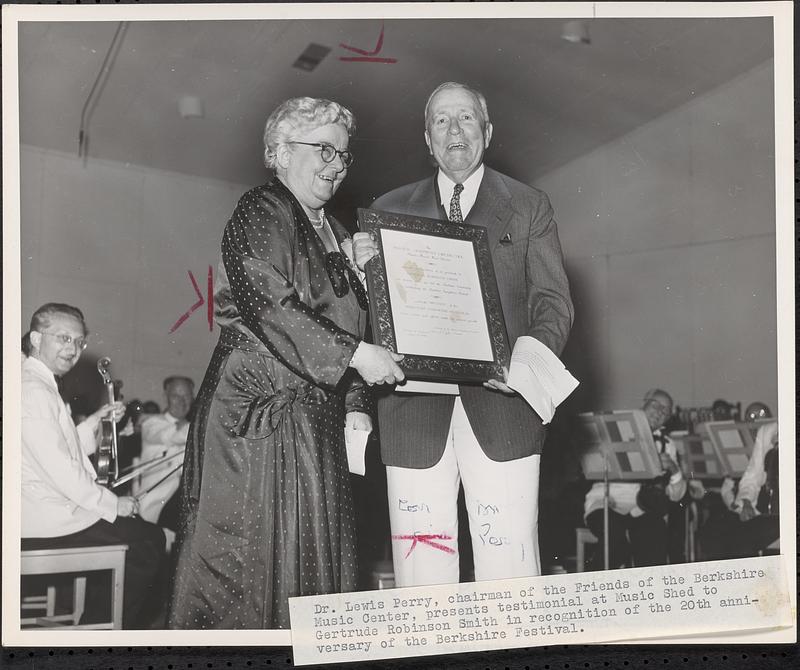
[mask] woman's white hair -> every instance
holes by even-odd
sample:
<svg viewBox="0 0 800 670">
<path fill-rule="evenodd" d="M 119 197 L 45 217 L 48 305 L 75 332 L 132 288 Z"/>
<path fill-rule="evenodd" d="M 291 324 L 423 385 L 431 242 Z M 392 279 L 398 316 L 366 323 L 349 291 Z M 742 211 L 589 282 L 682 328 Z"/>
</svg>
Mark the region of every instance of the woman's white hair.
<svg viewBox="0 0 800 670">
<path fill-rule="evenodd" d="M 277 150 L 280 145 L 322 126 L 330 124 L 341 124 L 351 137 L 355 131 L 355 117 L 351 111 L 338 103 L 328 100 L 309 97 L 289 98 L 275 109 L 266 121 L 263 138 L 264 144 L 264 164 L 269 168 L 275 168 Z"/>
</svg>

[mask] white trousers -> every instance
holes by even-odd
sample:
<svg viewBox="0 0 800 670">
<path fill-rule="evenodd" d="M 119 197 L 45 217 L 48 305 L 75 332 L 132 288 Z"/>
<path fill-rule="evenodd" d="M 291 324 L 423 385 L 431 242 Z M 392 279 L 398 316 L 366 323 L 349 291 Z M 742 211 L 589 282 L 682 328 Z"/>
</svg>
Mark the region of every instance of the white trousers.
<svg viewBox="0 0 800 670">
<path fill-rule="evenodd" d="M 445 450 L 439 462 L 430 468 L 422 469 L 387 466 L 387 478 L 393 559 L 396 587 L 459 582 L 457 501 L 459 484 L 463 483 L 473 549 L 476 581 L 541 575 L 538 542 L 538 492 L 540 456 L 536 455 L 504 462 L 493 461 L 485 455 L 474 435 L 460 400 L 456 398 Z"/>
</svg>

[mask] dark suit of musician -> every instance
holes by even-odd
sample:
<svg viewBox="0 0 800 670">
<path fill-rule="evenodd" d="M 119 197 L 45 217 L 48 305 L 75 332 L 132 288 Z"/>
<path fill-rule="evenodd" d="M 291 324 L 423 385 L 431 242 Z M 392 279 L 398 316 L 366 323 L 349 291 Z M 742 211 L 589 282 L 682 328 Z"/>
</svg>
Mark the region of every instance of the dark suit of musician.
<svg viewBox="0 0 800 670">
<path fill-rule="evenodd" d="M 463 483 L 470 522 L 477 580 L 540 574 L 537 532 L 538 467 L 546 431 L 535 412 L 503 383 L 493 381 L 483 385 L 460 385 L 456 395 L 395 392 L 379 397 L 378 406 L 382 459 L 386 463 L 396 582 L 398 586 L 459 581 L 456 503 L 459 481 Z M 432 176 L 388 193 L 372 203 L 374 209 L 431 218 L 457 220 L 486 227 L 510 344 L 523 334 L 535 337 L 558 355 L 564 347 L 572 321 L 573 309 L 552 207 L 546 194 L 483 166 L 482 155 L 492 136 L 484 96 L 459 84 L 442 84 L 431 96 L 426 107 L 426 141 L 441 170 Z M 463 190 L 454 201 L 455 184 L 463 184 Z"/>
</svg>

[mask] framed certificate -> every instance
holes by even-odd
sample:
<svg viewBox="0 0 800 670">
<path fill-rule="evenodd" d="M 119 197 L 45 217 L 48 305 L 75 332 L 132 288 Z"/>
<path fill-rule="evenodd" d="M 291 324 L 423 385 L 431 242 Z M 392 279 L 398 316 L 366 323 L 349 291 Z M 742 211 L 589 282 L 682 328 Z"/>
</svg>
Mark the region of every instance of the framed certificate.
<svg viewBox="0 0 800 670">
<path fill-rule="evenodd" d="M 509 366 L 510 350 L 485 227 L 363 209 L 358 209 L 360 230 L 370 233 L 377 243 L 380 253 L 365 266 L 370 302 L 370 312 L 375 342 L 406 356 L 400 364 L 408 378 L 461 383 L 480 383 L 491 378 L 503 380 L 503 368 Z"/>
</svg>

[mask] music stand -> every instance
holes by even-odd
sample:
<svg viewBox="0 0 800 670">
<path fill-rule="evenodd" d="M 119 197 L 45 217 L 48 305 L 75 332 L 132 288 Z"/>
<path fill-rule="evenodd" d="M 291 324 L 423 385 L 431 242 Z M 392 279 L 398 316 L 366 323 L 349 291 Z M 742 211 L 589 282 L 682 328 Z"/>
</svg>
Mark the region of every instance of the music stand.
<svg viewBox="0 0 800 670">
<path fill-rule="evenodd" d="M 669 437 L 675 444 L 681 456 L 689 480 L 695 479 L 701 481 L 721 479 L 725 473 L 725 467 L 721 461 L 717 452 L 707 435 L 699 434 L 690 434 L 682 432 L 672 432 Z M 690 562 L 695 560 L 695 537 L 691 527 L 691 515 L 690 508 L 694 508 L 697 517 L 697 507 L 693 501 L 685 506 L 684 521 L 684 546 L 686 555 Z M 701 423 L 699 432 L 703 432 Z"/>
<path fill-rule="evenodd" d="M 609 480 L 639 480 L 653 478 L 661 474 L 662 468 L 647 419 L 642 410 L 618 410 L 611 412 L 583 413 L 579 415 L 581 426 L 583 451 L 581 455 L 581 464 L 586 478 L 590 480 L 601 480 L 604 484 L 603 513 L 604 533 L 604 570 L 609 568 Z"/>
<path fill-rule="evenodd" d="M 726 473 L 725 466 L 721 461 L 717 451 L 707 435 L 672 432 L 669 437 L 675 443 L 685 465 L 689 479 L 708 480 L 721 479 Z"/>
<path fill-rule="evenodd" d="M 745 470 L 752 454 L 757 432 L 764 425 L 776 421 L 770 418 L 745 423 L 732 421 L 712 421 L 704 424 L 710 442 L 721 464 L 722 476 L 741 477 Z"/>
</svg>

